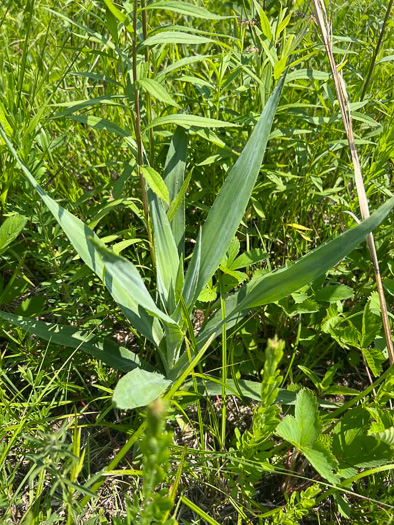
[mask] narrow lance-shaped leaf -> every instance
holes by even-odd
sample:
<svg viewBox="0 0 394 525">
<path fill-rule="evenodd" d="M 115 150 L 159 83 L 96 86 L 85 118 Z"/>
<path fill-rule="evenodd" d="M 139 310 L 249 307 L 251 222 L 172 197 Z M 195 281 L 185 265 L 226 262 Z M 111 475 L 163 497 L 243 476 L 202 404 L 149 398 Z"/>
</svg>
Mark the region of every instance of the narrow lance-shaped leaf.
<svg viewBox="0 0 394 525">
<path fill-rule="evenodd" d="M 147 363 L 142 363 L 136 354 L 125 348 L 118 345 L 114 342 L 97 336 L 93 333 L 74 327 L 51 323 L 47 323 L 33 319 L 14 315 L 6 312 L 0 311 L 0 318 L 24 330 L 30 334 L 55 344 L 84 351 L 95 358 L 99 359 L 111 367 L 123 372 L 127 372 L 143 364 L 144 368 L 149 367 Z"/>
<path fill-rule="evenodd" d="M 157 279 L 159 291 L 164 305 L 169 313 L 171 314 L 175 308 L 175 284 L 178 272 L 179 262 L 178 250 L 174 238 L 163 204 L 155 195 L 151 200 L 150 205 L 153 226 L 154 240 L 157 268 Z"/>
<path fill-rule="evenodd" d="M 394 205 L 394 196 L 384 204 L 370 217 L 337 238 L 316 249 L 299 260 L 292 266 L 264 275 L 254 283 L 250 283 L 250 287 L 244 299 L 240 302 L 238 310 L 259 306 L 280 300 L 307 284 L 315 280 L 339 262 L 359 244 L 373 230 L 384 220 Z M 237 293 L 242 296 L 241 288 Z"/>
<path fill-rule="evenodd" d="M 324 274 L 331 268 L 337 264 L 361 242 L 382 222 L 394 206 L 394 196 L 384 204 L 368 218 L 355 227 L 308 254 L 289 267 L 268 273 L 242 286 L 233 294 L 226 299 L 226 326 L 229 328 L 235 325 L 252 308 L 281 300 Z M 201 344 L 214 333 L 219 334 L 222 323 L 219 311 L 205 324 L 197 338 L 198 343 Z"/>
<path fill-rule="evenodd" d="M 169 191 L 171 204 L 168 214 L 170 211 L 174 202 L 183 187 L 187 150 L 187 134 L 182 127 L 178 127 L 173 135 L 167 155 L 164 171 L 164 179 Z M 184 255 L 185 214 L 185 209 L 184 194 L 183 194 L 177 210 L 173 217 L 168 217 L 170 221 L 174 239 L 178 249 L 179 256 Z"/>
<path fill-rule="evenodd" d="M 165 1 L 154 2 L 144 8 L 150 10 L 154 9 L 163 10 L 167 10 L 185 15 L 202 19 L 213 20 L 219 20 L 229 18 L 234 18 L 231 16 L 221 16 L 210 12 L 204 8 L 200 7 L 188 2 L 176 1 L 169 1 L 165 0 Z"/>
<path fill-rule="evenodd" d="M 20 159 L 17 153 L 0 124 L 0 134 L 3 138 L 12 154 L 20 166 L 22 170 L 38 194 L 56 219 L 78 254 L 88 267 L 92 270 L 101 278 L 103 277 L 104 263 L 96 246 L 101 246 L 105 250 L 105 246 L 90 228 L 80 220 L 53 200 L 37 182 L 29 170 Z M 162 339 L 163 333 L 162 329 L 157 319 L 154 318 L 141 306 L 136 301 L 131 309 L 132 300 L 131 298 L 127 305 L 123 308 L 121 301 L 119 305 L 131 322 L 140 333 L 158 345 Z M 123 283 L 118 280 L 118 275 L 112 277 L 110 284 L 110 293 L 114 293 L 115 300 L 120 300 L 122 293 Z M 148 291 L 140 279 L 137 292 L 144 295 L 146 301 L 152 300 Z M 129 288 L 130 295 L 134 292 L 133 288 Z M 157 311 L 154 313 L 159 315 Z"/>
<path fill-rule="evenodd" d="M 147 78 L 141 78 L 138 82 L 140 86 L 148 92 L 151 96 L 160 101 L 166 104 L 178 107 L 180 106 L 176 102 L 166 90 L 164 86 L 155 80 Z"/>
<path fill-rule="evenodd" d="M 212 276 L 220 264 L 241 221 L 260 170 L 275 113 L 283 87 L 285 77 L 283 77 L 274 91 L 266 105 L 262 114 L 252 134 L 241 155 L 229 173 L 209 213 L 202 232 L 201 260 L 200 271 L 196 288 L 194 294 L 190 297 L 192 305 L 208 281 Z M 188 269 L 185 281 L 185 293 L 190 294 L 191 273 Z"/>
</svg>

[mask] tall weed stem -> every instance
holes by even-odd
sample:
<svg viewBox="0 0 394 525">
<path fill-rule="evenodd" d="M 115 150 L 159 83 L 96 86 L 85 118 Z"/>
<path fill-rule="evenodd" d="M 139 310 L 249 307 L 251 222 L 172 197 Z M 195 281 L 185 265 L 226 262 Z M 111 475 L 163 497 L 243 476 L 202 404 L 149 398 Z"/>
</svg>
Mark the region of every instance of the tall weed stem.
<svg viewBox="0 0 394 525">
<path fill-rule="evenodd" d="M 145 183 L 141 169 L 143 162 L 143 154 L 142 152 L 143 148 L 141 132 L 141 119 L 137 73 L 137 24 L 138 0 L 134 0 L 133 23 L 133 32 L 134 32 L 132 44 L 133 64 L 133 83 L 135 102 L 135 128 L 137 147 L 137 161 L 143 205 L 144 217 L 146 224 L 151 254 L 153 263 L 155 262 L 152 234 L 150 223 L 149 213 Z"/>
<path fill-rule="evenodd" d="M 381 47 L 383 40 L 387 23 L 388 22 L 394 0 L 390 0 L 387 6 L 385 17 L 382 26 L 378 40 L 370 63 L 366 79 L 364 83 L 361 95 L 360 100 L 363 101 L 370 83 L 372 75 L 376 62 L 377 57 Z"/>
<path fill-rule="evenodd" d="M 354 139 L 350 103 L 344 80 L 338 71 L 335 61 L 332 49 L 332 33 L 325 6 L 323 0 L 314 0 L 314 4 L 316 17 L 316 21 L 321 33 L 333 76 L 342 118 L 345 129 L 353 163 L 355 180 L 362 220 L 370 216 L 367 196 L 362 176 L 361 168 Z M 394 354 L 390 328 L 384 291 L 381 278 L 379 264 L 373 234 L 369 233 L 366 241 L 368 246 L 374 269 L 381 310 L 382 319 L 390 365 L 394 365 Z"/>
</svg>

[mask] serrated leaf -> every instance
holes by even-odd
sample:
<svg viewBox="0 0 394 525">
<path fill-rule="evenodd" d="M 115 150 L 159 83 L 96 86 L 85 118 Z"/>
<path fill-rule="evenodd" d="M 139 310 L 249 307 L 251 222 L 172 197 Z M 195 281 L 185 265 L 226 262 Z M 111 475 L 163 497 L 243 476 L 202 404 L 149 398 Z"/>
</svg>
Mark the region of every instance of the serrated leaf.
<svg viewBox="0 0 394 525">
<path fill-rule="evenodd" d="M 321 431 L 321 424 L 318 412 L 318 404 L 314 395 L 308 389 L 302 389 L 297 395 L 295 416 L 287 415 L 281 422 L 277 428 L 278 435 L 295 446 L 299 448 L 310 445 L 317 439 Z"/>
<path fill-rule="evenodd" d="M 301 448 L 302 452 L 306 457 L 318 473 L 334 485 L 339 482 L 339 477 L 332 472 L 337 470 L 338 464 L 334 456 L 326 446 L 321 442 L 317 441 L 312 444 Z"/>
<path fill-rule="evenodd" d="M 365 409 L 360 407 L 349 410 L 337 424 L 334 428 L 333 433 L 332 445 L 334 453 L 340 462 L 340 473 L 345 476 L 354 475 L 359 468 L 372 468 L 383 464 L 392 461 L 392 451 L 389 446 L 381 442 L 375 437 L 368 434 L 371 418 L 369 412 Z"/>
<path fill-rule="evenodd" d="M 372 434 L 370 435 L 372 435 L 384 443 L 390 446 L 390 447 L 394 447 L 394 427 L 391 427 L 381 432 L 376 432 Z"/>
<path fill-rule="evenodd" d="M 318 411 L 318 405 L 317 400 L 311 392 L 306 389 L 302 389 L 297 395 L 295 407 L 295 417 L 290 415 L 286 416 L 277 427 L 276 432 L 279 436 L 288 441 L 301 451 L 305 455 L 312 465 L 322 476 L 333 484 L 337 483 L 339 479 L 332 471 L 336 469 L 337 463 L 334 456 L 324 444 L 317 439 L 321 433 L 322 427 Z"/>
</svg>

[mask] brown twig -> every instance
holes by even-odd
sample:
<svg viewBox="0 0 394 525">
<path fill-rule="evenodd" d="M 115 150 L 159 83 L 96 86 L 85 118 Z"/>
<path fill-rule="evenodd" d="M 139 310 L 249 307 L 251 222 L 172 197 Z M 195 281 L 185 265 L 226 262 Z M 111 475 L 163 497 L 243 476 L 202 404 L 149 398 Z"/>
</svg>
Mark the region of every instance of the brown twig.
<svg viewBox="0 0 394 525">
<path fill-rule="evenodd" d="M 370 215 L 369 210 L 368 201 L 362 176 L 360 164 L 354 139 L 352 122 L 349 99 L 343 78 L 338 71 L 332 51 L 332 40 L 331 27 L 327 15 L 325 5 L 323 0 L 313 0 L 315 10 L 316 22 L 322 35 L 324 44 L 332 72 L 342 118 L 346 133 L 354 169 L 354 174 L 359 203 L 362 219 L 366 219 Z M 373 234 L 371 232 L 366 239 L 373 265 L 381 309 L 382 319 L 388 353 L 390 365 L 394 365 L 394 354 L 386 303 L 380 272 Z"/>
</svg>

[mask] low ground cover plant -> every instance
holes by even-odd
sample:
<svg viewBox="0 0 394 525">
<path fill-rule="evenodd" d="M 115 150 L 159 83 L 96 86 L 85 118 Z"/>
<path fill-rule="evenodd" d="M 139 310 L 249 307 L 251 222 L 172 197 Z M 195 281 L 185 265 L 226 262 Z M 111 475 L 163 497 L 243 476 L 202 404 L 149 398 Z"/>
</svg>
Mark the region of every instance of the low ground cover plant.
<svg viewBox="0 0 394 525">
<path fill-rule="evenodd" d="M 12 45 L 2 59 L 0 113 L 1 190 L 2 222 L 0 229 L 1 279 L 3 440 L 1 446 L 1 505 L 4 523 L 309 523 L 366 520 L 372 511 L 376 523 L 389 523 L 394 505 L 389 482 L 393 465 L 394 421 L 390 408 L 393 373 L 388 363 L 392 286 L 392 196 L 389 185 L 392 166 L 391 89 L 378 77 L 373 97 L 365 99 L 373 67 L 390 63 L 390 55 L 381 58 L 389 8 L 368 10 L 381 31 L 368 68 L 353 62 L 353 45 L 370 55 L 363 30 L 351 37 L 341 34 L 344 12 L 340 6 L 332 6 L 333 39 L 327 52 L 345 57 L 341 65 L 354 133 L 351 145 L 357 147 L 372 214 L 353 227 L 357 204 L 350 158 L 327 57 L 310 11 L 300 3 L 203 4 L 173 1 L 116 3 L 107 0 L 67 6 L 30 2 L 2 7 L 0 39 Z M 374 229 L 378 256 L 387 298 L 387 331 L 382 327 L 382 288 L 376 290 L 364 242 Z M 17 45 L 15 20 L 24 28 L 23 47 Z M 350 11 L 356 20 L 362 7 L 355 3 Z M 12 54 L 20 52 L 18 67 L 13 67 Z"/>
</svg>

